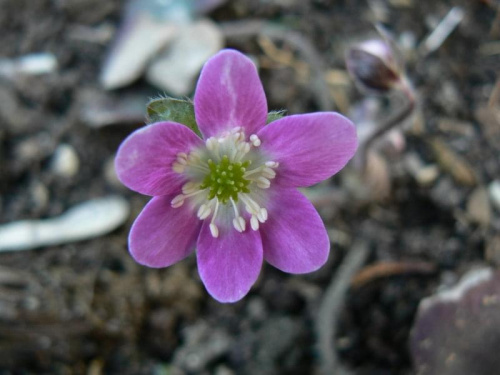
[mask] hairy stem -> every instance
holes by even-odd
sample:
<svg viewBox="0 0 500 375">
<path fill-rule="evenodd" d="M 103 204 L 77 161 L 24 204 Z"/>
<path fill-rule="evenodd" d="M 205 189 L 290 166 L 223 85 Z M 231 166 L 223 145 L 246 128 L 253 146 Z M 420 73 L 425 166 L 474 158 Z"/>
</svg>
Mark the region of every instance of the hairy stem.
<svg viewBox="0 0 500 375">
<path fill-rule="evenodd" d="M 405 105 L 397 112 L 386 120 L 386 121 L 379 125 L 378 129 L 367 139 L 359 146 L 359 150 L 361 165 L 361 170 L 364 171 L 367 164 L 367 155 L 369 150 L 378 139 L 396 126 L 400 124 L 412 114 L 415 108 L 416 104 L 415 98 L 412 90 L 408 84 L 405 84 L 400 91 L 406 99 Z"/>
<path fill-rule="evenodd" d="M 321 362 L 321 375 L 352 375 L 351 371 L 342 366 L 338 358 L 334 343 L 337 330 L 338 321 L 345 304 L 345 297 L 350 285 L 351 279 L 364 263 L 369 253 L 368 243 L 362 239 L 354 243 L 351 249 L 345 257 L 337 272 L 331 281 L 324 295 L 319 311 L 316 328 L 318 339 L 318 350 Z"/>
</svg>

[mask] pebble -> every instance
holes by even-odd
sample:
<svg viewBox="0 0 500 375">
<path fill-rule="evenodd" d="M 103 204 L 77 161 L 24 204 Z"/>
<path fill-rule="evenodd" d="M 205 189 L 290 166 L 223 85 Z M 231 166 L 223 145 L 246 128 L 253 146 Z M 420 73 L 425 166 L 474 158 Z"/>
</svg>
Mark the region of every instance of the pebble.
<svg viewBox="0 0 500 375">
<path fill-rule="evenodd" d="M 49 201 L 49 192 L 46 186 L 42 183 L 38 181 L 35 181 L 31 187 L 30 190 L 31 200 L 32 198 L 34 208 L 37 209 L 42 209 L 46 207 Z"/>
<path fill-rule="evenodd" d="M 128 201 L 118 196 L 110 196 L 103 198 L 95 199 L 82 203 L 71 208 L 60 216 L 48 219 L 38 220 L 24 220 L 0 225 L 0 252 L 27 250 L 45 246 L 69 243 L 101 236 L 115 229 L 124 223 L 128 217 L 130 209 Z"/>
<path fill-rule="evenodd" d="M 500 210 L 500 180 L 495 180 L 489 184 L 488 189 L 489 196 L 494 207 L 498 210 Z"/>
<path fill-rule="evenodd" d="M 201 322 L 185 328 L 183 333 L 185 344 L 179 347 L 175 353 L 173 359 L 173 364 L 190 372 L 198 372 L 206 368 L 208 364 L 228 352 L 231 344 L 231 338 L 225 331 L 211 327 L 206 322 Z"/>
<path fill-rule="evenodd" d="M 500 363 L 497 346 L 494 344 L 498 338 L 500 324 L 498 311 L 500 304 L 500 273 L 490 268 L 479 268 L 468 271 L 455 286 L 423 299 L 420 303 L 410 339 L 410 348 L 416 373 L 423 375 L 431 375 L 435 374 L 446 375 L 497 374 Z"/>
<path fill-rule="evenodd" d="M 115 159 L 116 158 L 112 157 L 106 160 L 104 164 L 104 171 L 103 171 L 106 182 L 114 188 L 125 189 L 124 185 L 121 183 L 117 176 L 115 168 Z"/>
<path fill-rule="evenodd" d="M 15 59 L 0 59 L 0 76 L 11 79 L 18 75 L 39 75 L 51 73 L 57 70 L 58 64 L 57 58 L 51 53 L 41 52 L 43 53 L 37 53 L 25 55 Z"/>
<path fill-rule="evenodd" d="M 467 213 L 470 219 L 474 222 L 484 227 L 488 227 L 490 224 L 492 215 L 491 208 L 488 196 L 488 192 L 485 187 L 479 186 L 471 193 L 467 202 Z"/>
<path fill-rule="evenodd" d="M 57 175 L 64 178 L 68 178 L 72 177 L 76 175 L 79 169 L 80 162 L 77 154 L 75 150 L 71 145 L 66 144 L 62 144 L 57 147 L 52 157 L 51 164 L 52 171 Z"/>
</svg>

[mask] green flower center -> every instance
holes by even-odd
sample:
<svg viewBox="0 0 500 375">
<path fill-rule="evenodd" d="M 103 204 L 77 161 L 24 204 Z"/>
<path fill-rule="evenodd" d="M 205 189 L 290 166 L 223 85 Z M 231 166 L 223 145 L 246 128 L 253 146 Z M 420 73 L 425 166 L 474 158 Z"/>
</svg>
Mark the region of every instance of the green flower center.
<svg viewBox="0 0 500 375">
<path fill-rule="evenodd" d="M 250 192 L 248 187 L 250 180 L 245 179 L 244 176 L 246 170 L 251 163 L 249 160 L 242 162 L 231 162 L 226 154 L 217 165 L 212 159 L 207 160 L 210 171 L 205 177 L 199 189 L 209 189 L 208 198 L 210 200 L 216 197 L 221 203 L 226 204 L 231 198 L 237 203 L 239 192 L 248 193 Z"/>
</svg>

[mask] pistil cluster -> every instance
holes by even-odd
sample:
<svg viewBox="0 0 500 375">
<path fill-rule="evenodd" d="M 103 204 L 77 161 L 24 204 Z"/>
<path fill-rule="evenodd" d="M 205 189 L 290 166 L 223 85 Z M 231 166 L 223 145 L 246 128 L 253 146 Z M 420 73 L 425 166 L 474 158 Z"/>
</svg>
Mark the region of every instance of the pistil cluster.
<svg viewBox="0 0 500 375">
<path fill-rule="evenodd" d="M 218 215 L 232 215 L 232 226 L 239 232 L 245 232 L 248 218 L 252 230 L 258 230 L 261 223 L 265 223 L 268 217 L 268 212 L 264 205 L 261 190 L 269 189 L 272 180 L 276 177 L 277 162 L 266 159 L 259 150 L 262 141 L 254 133 L 247 140 L 244 131 L 240 126 L 218 137 L 211 137 L 206 140 L 204 148 L 194 150 L 187 154 L 182 152 L 178 154 L 176 160 L 172 166 L 173 171 L 186 176 L 189 181 L 182 186 L 182 194 L 176 196 L 171 202 L 172 207 L 177 208 L 183 205 L 188 199 L 197 211 L 197 216 L 201 221 L 210 218 L 210 230 L 213 237 L 218 237 L 219 231 L 216 221 Z M 241 213 L 243 207 L 247 214 Z"/>
</svg>

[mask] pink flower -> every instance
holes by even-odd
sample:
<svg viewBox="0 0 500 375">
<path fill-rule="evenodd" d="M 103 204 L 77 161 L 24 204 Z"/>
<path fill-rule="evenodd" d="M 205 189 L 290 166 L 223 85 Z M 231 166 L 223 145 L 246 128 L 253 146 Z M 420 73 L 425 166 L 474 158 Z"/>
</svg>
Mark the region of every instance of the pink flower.
<svg viewBox="0 0 500 375">
<path fill-rule="evenodd" d="M 208 292 L 219 302 L 235 302 L 244 297 L 257 279 L 264 259 L 280 270 L 291 273 L 305 273 L 315 271 L 327 261 L 330 244 L 324 224 L 313 206 L 296 188 L 313 185 L 337 173 L 353 156 L 357 147 L 357 139 L 354 125 L 340 114 L 329 112 L 287 116 L 266 125 L 267 111 L 266 97 L 255 66 L 246 56 L 234 50 L 223 50 L 209 60 L 201 72 L 194 98 L 195 117 L 203 139 L 185 126 L 174 122 L 158 122 L 135 131 L 121 145 L 116 160 L 116 170 L 121 181 L 130 189 L 153 197 L 133 224 L 129 237 L 129 250 L 137 263 L 156 268 L 171 266 L 196 250 L 199 273 Z"/>
</svg>

